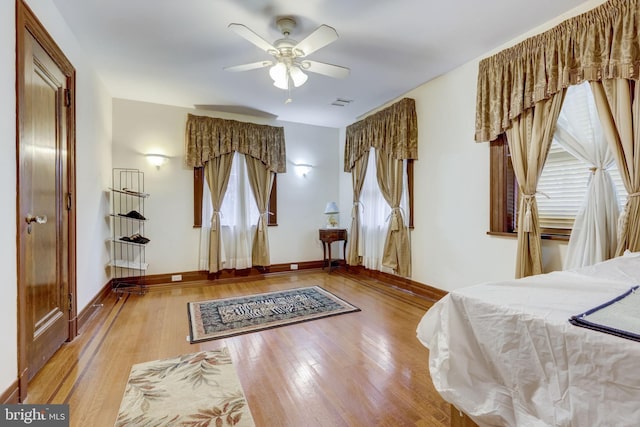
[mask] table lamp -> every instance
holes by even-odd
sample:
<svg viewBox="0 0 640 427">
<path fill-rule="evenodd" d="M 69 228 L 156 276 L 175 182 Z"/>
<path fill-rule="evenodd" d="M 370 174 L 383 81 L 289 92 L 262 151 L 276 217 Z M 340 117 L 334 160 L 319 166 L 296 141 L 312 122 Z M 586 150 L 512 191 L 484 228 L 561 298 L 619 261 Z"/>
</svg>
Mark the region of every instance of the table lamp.
<svg viewBox="0 0 640 427">
<path fill-rule="evenodd" d="M 338 222 L 334 215 L 339 213 L 339 210 L 337 206 L 336 202 L 329 202 L 326 206 L 324 213 L 324 214 L 328 215 L 327 222 L 327 228 L 336 228 L 338 224 Z"/>
</svg>

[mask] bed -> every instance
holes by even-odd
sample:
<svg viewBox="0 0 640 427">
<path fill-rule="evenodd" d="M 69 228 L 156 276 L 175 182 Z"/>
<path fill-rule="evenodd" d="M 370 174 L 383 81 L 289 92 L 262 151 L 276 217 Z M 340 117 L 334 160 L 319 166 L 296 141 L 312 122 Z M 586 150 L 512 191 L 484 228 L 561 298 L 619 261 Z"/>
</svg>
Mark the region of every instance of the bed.
<svg viewBox="0 0 640 427">
<path fill-rule="evenodd" d="M 417 337 L 429 350 L 429 369 L 433 383 L 441 396 L 481 426 L 640 426 L 640 342 L 570 324 L 569 318 L 613 299 L 640 283 L 640 253 L 631 253 L 596 265 L 571 271 L 564 271 L 501 282 L 481 284 L 453 291 L 436 303 L 422 318 L 417 329 Z"/>
</svg>

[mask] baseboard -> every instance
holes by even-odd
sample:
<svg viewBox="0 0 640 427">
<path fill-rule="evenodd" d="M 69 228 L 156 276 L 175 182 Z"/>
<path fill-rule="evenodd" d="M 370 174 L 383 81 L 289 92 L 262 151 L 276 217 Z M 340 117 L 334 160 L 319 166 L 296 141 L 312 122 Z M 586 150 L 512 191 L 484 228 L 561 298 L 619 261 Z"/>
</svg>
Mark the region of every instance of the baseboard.
<svg viewBox="0 0 640 427">
<path fill-rule="evenodd" d="M 160 288 L 169 285 L 173 286 L 182 282 L 215 281 L 221 283 L 226 283 L 233 280 L 255 280 L 270 274 L 290 272 L 301 270 L 318 269 L 323 268 L 324 264 L 323 260 L 292 263 L 276 264 L 266 267 L 254 267 L 240 270 L 232 269 L 223 270 L 213 274 L 206 271 L 193 271 L 148 275 L 144 276 L 144 284 L 152 288 Z M 346 270 L 343 266 L 338 271 L 356 276 L 362 276 L 371 278 L 408 292 L 433 301 L 437 301 L 446 295 L 446 291 L 402 277 L 365 268 L 361 266 L 350 266 Z M 142 277 L 133 277 L 125 280 L 134 283 L 141 281 Z M 171 277 L 180 275 L 182 280 L 174 282 Z M 110 283 L 103 291 L 108 293 L 111 287 Z M 291 269 L 292 265 L 298 268 Z"/>
<path fill-rule="evenodd" d="M 436 302 L 447 294 L 447 292 L 440 289 L 405 278 L 391 274 L 369 269 L 362 266 L 349 266 L 348 270 L 340 270 L 345 274 L 351 274 L 357 276 L 362 276 L 371 278 L 408 292 Z"/>
<path fill-rule="evenodd" d="M 256 279 L 267 274 L 287 272 L 299 270 L 316 269 L 323 267 L 323 261 L 306 261 L 296 263 L 276 264 L 266 267 L 254 267 L 240 270 L 234 269 L 226 269 L 212 274 L 206 271 L 193 271 L 148 275 L 144 276 L 144 284 L 151 287 L 157 287 L 170 284 L 175 285 L 181 282 L 189 282 L 213 280 L 216 281 L 230 279 Z M 126 278 L 126 282 L 137 283 L 142 279 L 139 277 Z M 173 281 L 172 277 L 180 275 L 182 280 L 177 281 Z M 298 267 L 294 269 L 290 268 L 293 265 Z"/>
<path fill-rule="evenodd" d="M 317 269 L 323 267 L 323 261 L 320 260 L 316 261 L 310 261 L 293 263 L 279 264 L 275 264 L 270 266 L 266 268 L 266 273 L 277 273 L 288 272 L 298 270 Z M 295 265 L 298 267 L 291 270 L 291 265 Z"/>
<path fill-rule="evenodd" d="M 16 380 L 11 386 L 0 395 L 0 404 L 15 404 L 19 402 L 19 389 L 18 380 Z"/>
<path fill-rule="evenodd" d="M 94 297 L 82 310 L 77 317 L 77 330 L 80 331 L 87 322 L 104 301 L 110 296 L 111 292 L 111 281 L 109 281 Z"/>
<path fill-rule="evenodd" d="M 189 271 L 187 272 L 179 272 L 162 274 L 148 275 L 145 276 L 144 281 L 145 285 L 151 286 L 164 284 L 171 283 L 176 284 L 180 282 L 188 282 L 197 281 L 208 280 L 208 271 Z M 177 275 L 181 275 L 181 280 L 177 281 L 172 281 L 172 277 Z"/>
</svg>

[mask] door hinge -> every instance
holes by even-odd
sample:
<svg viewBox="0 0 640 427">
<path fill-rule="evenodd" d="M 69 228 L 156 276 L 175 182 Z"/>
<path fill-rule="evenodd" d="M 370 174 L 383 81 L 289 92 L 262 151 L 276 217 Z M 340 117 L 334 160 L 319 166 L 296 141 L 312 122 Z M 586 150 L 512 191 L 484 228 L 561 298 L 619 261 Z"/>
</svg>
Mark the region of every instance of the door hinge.
<svg viewBox="0 0 640 427">
<path fill-rule="evenodd" d="M 69 212 L 71 210 L 72 206 L 72 193 L 70 192 L 68 193 L 67 194 L 67 199 L 66 208 Z"/>
<path fill-rule="evenodd" d="M 68 308 L 69 312 L 71 312 L 73 308 L 73 295 L 74 294 L 70 293 L 68 295 Z"/>
<path fill-rule="evenodd" d="M 69 89 L 65 89 L 64 92 L 64 100 L 66 108 L 71 106 L 71 92 Z"/>
</svg>

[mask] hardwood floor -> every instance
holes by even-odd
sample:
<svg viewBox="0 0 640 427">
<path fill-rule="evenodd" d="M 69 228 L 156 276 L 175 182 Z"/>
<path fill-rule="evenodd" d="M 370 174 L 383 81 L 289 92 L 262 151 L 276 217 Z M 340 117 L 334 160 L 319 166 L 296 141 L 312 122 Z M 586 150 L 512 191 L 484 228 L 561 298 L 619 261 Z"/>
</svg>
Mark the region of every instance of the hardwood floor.
<svg viewBox="0 0 640 427">
<path fill-rule="evenodd" d="M 77 339 L 63 346 L 29 385 L 28 403 L 69 403 L 71 426 L 113 426 L 132 364 L 225 346 L 229 349 L 257 426 L 449 426 L 450 406 L 435 392 L 428 373 L 428 350 L 419 343 L 415 333 L 417 324 L 432 302 L 369 279 L 353 277 L 336 270 L 330 274 L 317 270 L 275 275 L 233 283 L 202 282 L 156 287 L 144 296 L 111 297 L 83 329 Z M 359 307 L 360 311 L 198 344 L 188 343 L 187 302 L 241 295 L 313 285 L 318 285 Z"/>
</svg>

